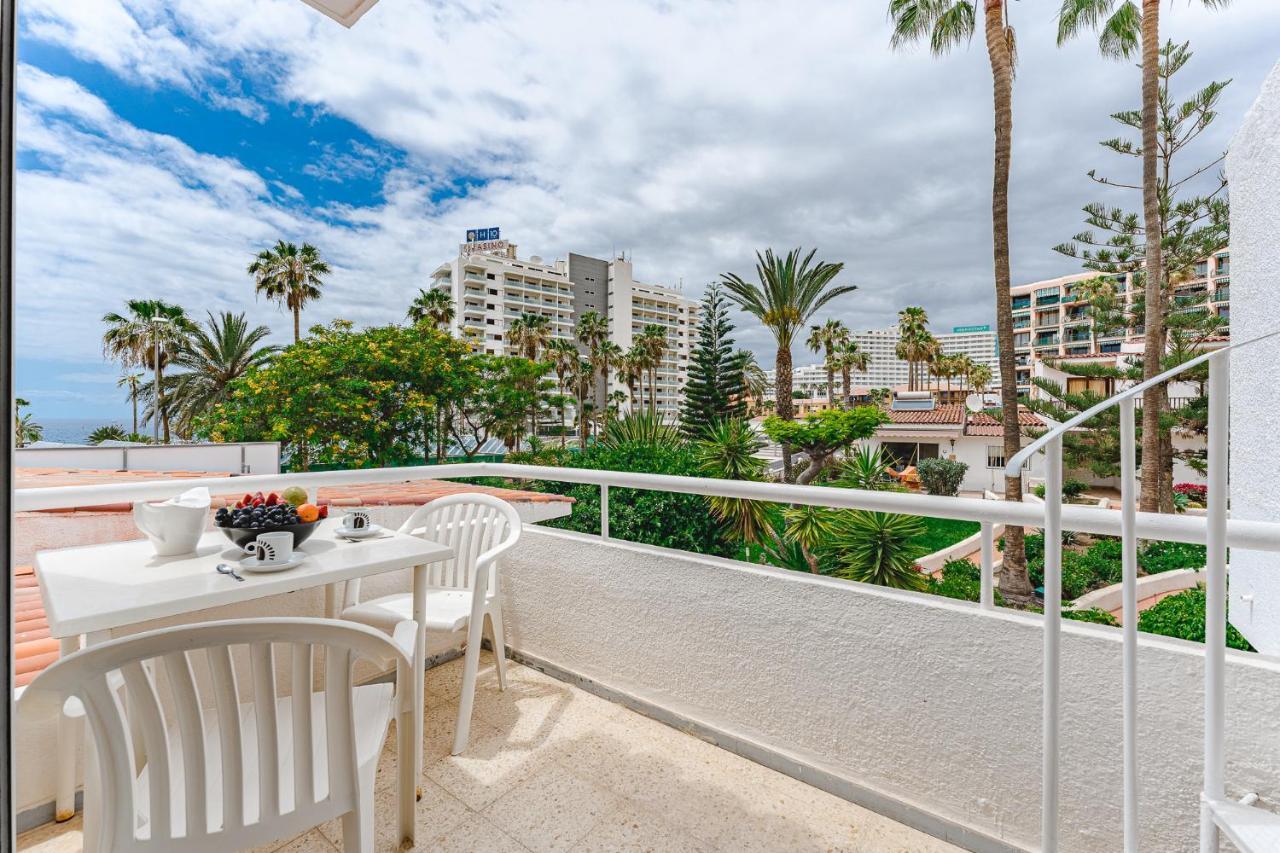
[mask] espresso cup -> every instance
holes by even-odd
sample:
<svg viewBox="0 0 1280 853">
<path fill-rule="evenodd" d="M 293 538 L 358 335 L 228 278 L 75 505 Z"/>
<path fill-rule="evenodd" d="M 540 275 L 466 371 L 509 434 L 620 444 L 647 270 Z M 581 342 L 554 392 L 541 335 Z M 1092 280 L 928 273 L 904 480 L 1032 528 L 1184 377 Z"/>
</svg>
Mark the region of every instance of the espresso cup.
<svg viewBox="0 0 1280 853">
<path fill-rule="evenodd" d="M 347 512 L 343 519 L 343 524 L 346 529 L 356 531 L 362 531 L 368 529 L 371 524 L 371 518 L 369 510 L 365 509 L 354 509 Z"/>
<path fill-rule="evenodd" d="M 245 551 L 256 558 L 261 564 L 279 564 L 288 562 L 292 557 L 294 537 L 292 533 L 287 531 L 279 531 L 260 534 L 255 539 L 244 546 Z"/>
</svg>

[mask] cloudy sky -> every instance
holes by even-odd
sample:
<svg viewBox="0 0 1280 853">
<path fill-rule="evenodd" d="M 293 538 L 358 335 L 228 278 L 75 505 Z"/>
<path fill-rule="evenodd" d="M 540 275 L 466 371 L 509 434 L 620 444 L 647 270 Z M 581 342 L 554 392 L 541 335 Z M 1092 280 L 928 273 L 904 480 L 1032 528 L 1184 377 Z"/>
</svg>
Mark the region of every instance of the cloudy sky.
<svg viewBox="0 0 1280 853">
<path fill-rule="evenodd" d="M 757 248 L 815 247 L 860 288 L 832 312 L 856 329 L 886 325 L 902 305 L 923 304 L 937 328 L 992 321 L 989 209 L 991 118 L 989 71 L 980 41 L 945 58 L 890 50 L 883 0 L 647 2 L 643 0 L 382 0 L 353 30 L 344 29 L 294 0 L 24 0 L 20 20 L 18 234 L 18 389 L 41 417 L 123 418 L 128 408 L 114 384 L 119 371 L 100 357 L 101 315 L 136 297 L 170 299 L 200 318 L 208 311 L 244 310 L 286 340 L 289 318 L 254 298 L 245 267 L 255 252 L 280 238 L 315 243 L 335 268 L 322 300 L 305 313 L 304 324 L 344 317 L 363 325 L 397 320 L 433 268 L 453 254 L 467 227 L 499 225 L 525 256 L 630 252 L 642 280 L 682 285 L 694 295 L 723 271 L 749 272 Z M 1026 281 L 1078 271 L 1049 248 L 1079 230 L 1081 204 L 1096 199 L 1132 205 L 1123 192 L 1101 193 L 1084 176 L 1094 166 L 1124 177 L 1137 169 L 1095 145 L 1114 132 L 1109 113 L 1136 106 L 1138 69 L 1098 58 L 1091 40 L 1055 48 L 1054 0 L 1023 0 L 1012 9 L 1019 43 L 1011 213 L 1014 279 Z M 1197 50 L 1183 87 L 1231 77 L 1217 123 L 1198 149 L 1206 157 L 1223 148 L 1280 52 L 1280 13 L 1275 0 L 1237 0 L 1223 13 L 1178 1 L 1167 7 L 1165 32 Z M 767 333 L 741 317 L 738 341 L 772 360 Z"/>
</svg>

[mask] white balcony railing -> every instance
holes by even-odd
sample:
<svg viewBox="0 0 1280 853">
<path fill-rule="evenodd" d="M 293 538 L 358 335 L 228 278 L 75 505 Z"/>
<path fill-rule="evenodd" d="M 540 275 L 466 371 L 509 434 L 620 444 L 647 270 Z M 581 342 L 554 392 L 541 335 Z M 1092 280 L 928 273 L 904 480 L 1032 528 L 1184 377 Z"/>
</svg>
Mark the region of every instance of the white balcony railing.
<svg viewBox="0 0 1280 853">
<path fill-rule="evenodd" d="M 1135 540 L 1154 539 L 1208 545 L 1209 596 L 1207 682 L 1212 688 L 1207 701 L 1206 792 L 1210 804 L 1222 797 L 1221 706 L 1223 657 L 1221 638 L 1225 637 L 1225 551 L 1231 547 L 1280 553 L 1280 523 L 1227 519 L 1225 506 L 1226 370 L 1228 348 L 1204 356 L 1179 369 L 1210 359 L 1210 416 L 1210 509 L 1207 517 L 1136 512 L 1130 478 L 1125 478 L 1126 507 L 1121 511 L 1061 504 L 1061 428 L 1045 435 L 1009 461 L 1014 471 L 1034 452 L 1048 451 L 1046 506 L 968 498 L 633 473 L 495 463 L 476 463 L 237 477 L 233 483 L 224 478 L 24 489 L 15 492 L 14 507 L 17 512 L 83 507 L 127 501 L 163 499 L 200 484 L 216 492 L 271 490 L 285 482 L 305 486 L 313 495 L 319 487 L 490 476 L 598 485 L 601 497 L 600 538 L 609 541 L 609 490 L 615 487 L 926 516 L 978 522 L 982 530 L 980 609 L 994 609 L 994 527 L 1002 524 L 1046 529 L 1044 644 L 1043 767 L 1042 849 L 1057 850 L 1058 736 L 1060 714 L 1061 550 L 1051 547 L 1063 529 L 1124 538 L 1125 644 L 1137 637 L 1133 580 L 1136 576 Z M 1125 846 L 1136 840 L 1136 758 L 1131 700 L 1136 694 L 1134 646 L 1125 645 Z M 1122 422 L 1132 434 L 1134 401 L 1145 382 L 1063 426 L 1069 429 L 1108 405 L 1122 406 Z M 1128 441 L 1124 458 L 1132 470 L 1133 446 Z"/>
<path fill-rule="evenodd" d="M 1006 476 L 1018 476 L 1022 466 L 1038 451 L 1046 454 L 1044 511 L 1041 526 L 1044 531 L 1044 629 L 1042 850 L 1048 853 L 1058 850 L 1059 742 L 1060 734 L 1062 531 L 1077 529 L 1066 521 L 1063 503 L 1063 436 L 1112 407 L 1119 407 L 1123 616 L 1123 684 L 1124 850 L 1129 853 L 1139 850 L 1138 819 L 1137 543 L 1143 536 L 1137 510 L 1135 410 L 1144 391 L 1167 383 L 1195 367 L 1208 362 L 1208 503 L 1203 534 L 1206 547 L 1206 588 L 1204 760 L 1200 838 L 1201 853 L 1219 850 L 1219 828 L 1244 849 L 1275 849 L 1245 843 L 1246 828 L 1259 831 L 1273 841 L 1280 836 L 1280 817 L 1230 801 L 1225 794 L 1225 654 L 1227 634 L 1227 555 L 1230 544 L 1228 512 L 1229 375 L 1232 350 L 1254 345 L 1279 334 L 1279 330 L 1202 354 L 1107 399 L 1050 430 L 1007 461 Z"/>
</svg>

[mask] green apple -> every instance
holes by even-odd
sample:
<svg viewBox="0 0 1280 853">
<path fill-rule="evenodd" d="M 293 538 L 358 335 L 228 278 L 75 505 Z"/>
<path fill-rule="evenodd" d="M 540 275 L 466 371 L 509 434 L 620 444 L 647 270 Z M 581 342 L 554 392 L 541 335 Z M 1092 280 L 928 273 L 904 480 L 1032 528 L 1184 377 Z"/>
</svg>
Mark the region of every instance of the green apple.
<svg viewBox="0 0 1280 853">
<path fill-rule="evenodd" d="M 297 486 L 290 486 L 282 491 L 280 494 L 281 499 L 295 506 L 295 507 L 305 503 L 309 500 L 307 492 L 304 488 Z"/>
</svg>

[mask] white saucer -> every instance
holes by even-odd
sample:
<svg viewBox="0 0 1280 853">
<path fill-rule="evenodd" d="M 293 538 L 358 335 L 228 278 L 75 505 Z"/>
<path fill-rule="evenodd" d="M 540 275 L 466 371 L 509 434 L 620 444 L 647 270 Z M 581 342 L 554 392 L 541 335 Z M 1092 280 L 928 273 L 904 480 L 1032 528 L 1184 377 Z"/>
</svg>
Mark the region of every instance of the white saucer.
<svg viewBox="0 0 1280 853">
<path fill-rule="evenodd" d="M 278 563 L 264 563 L 253 557 L 248 557 L 240 561 L 239 566 L 243 571 L 258 573 L 272 573 L 286 570 L 299 566 L 305 559 L 307 554 L 295 550 L 289 561 Z"/>
<path fill-rule="evenodd" d="M 383 527 L 377 524 L 370 524 L 367 528 L 361 529 L 355 529 L 347 528 L 340 524 L 335 530 L 335 535 L 345 538 L 358 539 L 368 538 L 379 534 L 383 531 Z"/>
</svg>

